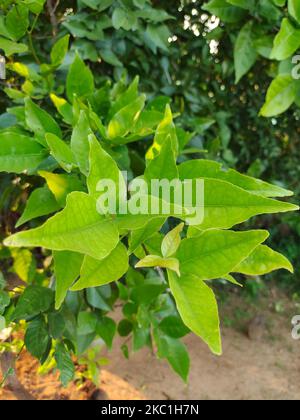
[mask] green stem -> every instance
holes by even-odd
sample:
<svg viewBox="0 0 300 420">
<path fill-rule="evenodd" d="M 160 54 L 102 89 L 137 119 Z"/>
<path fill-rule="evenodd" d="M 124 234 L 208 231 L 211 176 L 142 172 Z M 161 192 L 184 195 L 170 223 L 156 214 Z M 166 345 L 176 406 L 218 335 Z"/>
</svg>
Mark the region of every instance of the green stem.
<svg viewBox="0 0 300 420">
<path fill-rule="evenodd" d="M 37 64 L 41 64 L 41 63 L 38 57 L 34 47 L 33 41 L 32 34 L 34 30 L 39 17 L 39 13 L 35 18 L 32 25 L 31 29 L 26 33 L 28 33 L 29 47 L 30 51 L 34 58 Z"/>
</svg>

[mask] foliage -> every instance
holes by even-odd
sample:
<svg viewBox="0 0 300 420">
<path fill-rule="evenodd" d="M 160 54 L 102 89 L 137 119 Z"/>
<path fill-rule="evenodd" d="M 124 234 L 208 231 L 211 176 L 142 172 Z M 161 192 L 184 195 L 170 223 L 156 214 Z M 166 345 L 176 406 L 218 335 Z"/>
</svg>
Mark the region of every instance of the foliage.
<svg viewBox="0 0 300 420">
<path fill-rule="evenodd" d="M 225 100 L 233 66 L 225 72 L 226 62 L 215 63 L 216 75 L 213 81 L 209 77 L 213 63 L 207 40 L 198 37 L 191 24 L 188 31 L 171 16 L 176 13 L 184 16 L 184 7 L 160 10 L 150 1 L 96 1 L 65 2 L 55 10 L 50 8 L 51 26 L 43 10 L 44 1 L 6 1 L 1 5 L 0 28 L 1 33 L 0 46 L 9 58 L 4 92 L 9 99 L 3 97 L 3 113 L 0 119 L 0 169 L 3 173 L 1 183 L 2 238 L 5 246 L 1 250 L 1 266 L 8 286 L 3 282 L 0 294 L 0 324 L 7 326 L 26 321 L 25 343 L 28 350 L 43 363 L 54 359 L 64 385 L 74 377 L 73 355 L 82 356 L 98 336 L 111 348 L 116 333 L 124 337 L 123 354 L 129 356 L 129 342 L 134 352 L 145 346 L 154 347 L 158 357 L 166 359 L 185 382 L 189 371 L 189 356 L 181 338 L 191 331 L 201 337 L 215 354 L 222 354 L 217 303 L 211 287 L 220 277 L 235 283 L 231 273 L 262 275 L 281 268 L 294 271 L 288 260 L 264 244 L 269 235 L 266 230 L 250 229 L 246 223 L 235 231 L 230 229 L 258 215 L 294 211 L 297 207 L 284 201 L 274 200 L 292 195 L 288 189 L 261 181 L 233 170 L 228 171 L 211 159 L 221 155 L 227 163 L 236 163 L 228 148 L 232 133 L 228 121 L 233 118 L 223 107 L 237 108 L 238 87 L 230 88 L 230 99 Z M 205 179 L 205 213 L 202 225 L 185 227 L 186 216 L 178 213 L 143 215 L 99 214 L 96 209 L 98 180 L 109 177 L 114 181 L 120 180 L 120 171 L 127 171 L 131 179 L 142 177 L 148 182 L 156 178 Z M 221 18 L 229 27 L 215 29 L 227 44 L 229 35 L 247 19 L 247 11 L 220 0 L 210 3 L 225 5 L 230 20 Z M 250 21 L 237 37 L 236 54 L 244 54 L 254 65 L 253 51 L 247 53 L 249 34 L 255 26 Z M 250 70 L 250 63 L 242 60 L 236 68 L 238 80 Z M 117 324 L 112 313 L 117 301 L 122 301 L 122 318 Z M 138 78 L 131 77 L 129 85 L 123 67 L 132 76 L 140 74 L 144 95 L 138 92 Z M 18 288 L 10 287 L 10 273 L 16 273 L 22 281 Z M 188 156 L 203 157 L 205 132 L 209 159 L 187 160 Z M 205 26 L 207 35 L 214 39 L 206 19 L 199 24 Z M 193 69 L 203 63 L 198 80 Z M 177 41 L 169 45 L 168 38 L 175 33 Z M 272 22 L 261 30 L 263 34 L 274 26 Z M 159 63 L 154 70 L 148 55 Z M 251 9 L 251 16 L 260 20 L 261 16 Z M 195 51 L 201 47 L 203 57 L 195 56 Z M 113 84 L 107 75 L 114 76 L 118 83 Z M 176 114 L 171 115 L 171 96 Z M 187 112 L 174 122 L 185 107 Z M 193 52 L 191 56 L 186 52 L 187 44 Z M 211 4 L 206 8 L 218 15 Z M 40 32 L 45 38 L 37 39 Z"/>
</svg>

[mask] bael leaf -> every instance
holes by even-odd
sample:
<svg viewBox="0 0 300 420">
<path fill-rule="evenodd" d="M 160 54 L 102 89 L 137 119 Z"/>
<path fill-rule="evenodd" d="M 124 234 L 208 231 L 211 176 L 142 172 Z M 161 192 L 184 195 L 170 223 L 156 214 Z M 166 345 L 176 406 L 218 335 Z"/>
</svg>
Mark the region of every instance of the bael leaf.
<svg viewBox="0 0 300 420">
<path fill-rule="evenodd" d="M 245 15 L 245 11 L 241 8 L 233 6 L 225 0 L 212 0 L 202 6 L 202 9 L 210 13 L 219 17 L 223 22 L 228 23 L 235 23 L 240 21 Z"/>
<path fill-rule="evenodd" d="M 234 52 L 234 61 L 236 77 L 236 83 L 238 83 L 241 79 L 252 67 L 255 63 L 257 58 L 257 54 L 254 45 L 252 33 L 253 21 L 248 21 L 242 28 L 239 33 L 235 43 Z"/>
<path fill-rule="evenodd" d="M 293 55 L 297 50 L 300 46 L 300 29 L 298 29 L 292 24 L 288 18 L 283 18 L 280 30 L 274 40 L 274 44 L 273 49 L 271 55 L 271 59 L 275 59 L 281 61 L 287 59 Z"/>
<path fill-rule="evenodd" d="M 60 207 L 64 207 L 66 203 L 66 199 L 69 194 L 75 191 L 83 191 L 84 187 L 79 178 L 75 175 L 71 175 L 59 174 L 43 171 L 39 171 L 38 174 L 46 180 L 49 189 L 55 197 Z"/>
<path fill-rule="evenodd" d="M 51 339 L 48 332 L 46 323 L 43 318 L 39 317 L 39 318 L 32 321 L 29 325 L 26 332 L 25 336 L 24 341 L 26 348 L 32 355 L 40 360 L 44 355 L 49 347 L 49 343 Z"/>
<path fill-rule="evenodd" d="M 120 201 L 125 201 L 127 197 L 127 188 L 122 174 L 117 165 L 116 161 L 106 152 L 104 150 L 94 135 L 90 135 L 89 138 L 90 147 L 89 160 L 90 171 L 87 180 L 88 189 L 90 194 L 98 199 L 101 194 L 98 187 L 101 180 L 111 180 L 115 188 L 117 202 L 121 199 Z"/>
<path fill-rule="evenodd" d="M 267 198 L 250 193 L 234 185 L 227 182 L 211 179 L 204 179 L 204 201 L 202 197 L 197 207 L 194 202 L 194 210 L 200 211 L 201 205 L 204 212 L 204 220 L 198 228 L 202 230 L 216 228 L 227 229 L 233 226 L 244 222 L 255 215 L 276 213 L 293 211 L 298 210 L 298 207 L 292 204 Z M 193 218 L 190 214 L 188 217 L 190 224 L 194 224 Z M 198 216 L 194 219 L 197 223 Z M 196 189 L 194 187 L 194 195 Z M 193 209 L 189 208 L 190 212 Z"/>
<path fill-rule="evenodd" d="M 22 173 L 22 172 L 36 169 L 39 164 L 46 158 L 46 151 L 36 142 L 30 137 L 12 132 L 0 132 L 0 172 L 18 173 Z"/>
<path fill-rule="evenodd" d="M 281 197 L 292 196 L 294 193 L 278 186 L 270 184 L 261 180 L 242 174 L 235 170 L 224 168 L 221 163 L 208 160 L 200 159 L 198 160 L 193 160 L 182 163 L 178 168 L 179 172 L 179 176 L 182 181 L 189 179 L 211 178 L 225 181 L 235 185 L 247 191 L 266 197 Z"/>
<path fill-rule="evenodd" d="M 98 321 L 96 328 L 97 334 L 103 339 L 109 350 L 111 350 L 114 336 L 115 336 L 117 330 L 117 326 L 114 320 L 105 316 Z"/>
<path fill-rule="evenodd" d="M 135 250 L 144 242 L 148 239 L 152 237 L 156 232 L 160 230 L 166 219 L 165 217 L 158 217 L 160 218 L 155 218 L 151 220 L 143 227 L 139 229 L 133 230 L 131 233 L 129 241 L 129 254 L 134 253 Z"/>
<path fill-rule="evenodd" d="M 179 149 L 177 135 L 175 125 L 173 121 L 173 117 L 171 109 L 169 105 L 166 105 L 165 114 L 163 119 L 157 128 L 153 144 L 148 151 L 146 155 L 146 160 L 151 160 L 155 158 L 160 151 L 162 146 L 166 139 L 170 137 L 173 151 L 174 151 L 176 157 Z"/>
<path fill-rule="evenodd" d="M 179 277 L 180 275 L 179 261 L 175 258 L 163 258 L 159 256 L 155 255 L 147 255 L 147 256 L 138 262 L 135 266 L 135 268 L 157 267 L 166 268 L 168 269 L 176 272 Z"/>
<path fill-rule="evenodd" d="M 287 74 L 279 74 L 273 81 L 270 86 L 267 93 L 266 101 L 261 110 L 260 114 L 265 117 L 271 117 L 279 115 L 286 111 L 293 103 L 295 101 L 296 97 L 295 81 L 291 75 Z"/>
<path fill-rule="evenodd" d="M 26 206 L 22 215 L 16 225 L 16 229 L 31 220 L 39 217 L 54 213 L 60 209 L 61 207 L 56 200 L 54 196 L 47 186 L 40 188 L 33 191 L 28 200 Z"/>
<path fill-rule="evenodd" d="M 69 251 L 53 251 L 54 265 L 54 272 L 56 281 L 55 294 L 55 307 L 57 311 L 60 308 L 66 296 L 69 289 L 80 275 L 80 270 L 84 259 L 84 255 Z"/>
<path fill-rule="evenodd" d="M 106 257 L 102 260 L 96 260 L 89 257 L 85 257 L 80 273 L 80 278 L 71 289 L 73 291 L 77 291 L 88 288 L 101 286 L 118 280 L 127 272 L 129 265 L 127 250 L 125 246 L 120 242 L 115 249 Z"/>
<path fill-rule="evenodd" d="M 26 124 L 30 129 L 38 138 L 42 143 L 42 144 L 46 145 L 44 138 L 46 133 L 51 133 L 61 138 L 62 134 L 60 128 L 56 122 L 51 115 L 41 108 L 28 98 L 25 98 L 25 108 Z"/>
<path fill-rule="evenodd" d="M 298 0 L 288 0 L 288 11 L 291 16 L 299 23 L 300 23 L 300 4 Z"/>
<path fill-rule="evenodd" d="M 189 373 L 190 365 L 190 361 L 189 354 L 185 345 L 178 340 L 167 336 L 162 335 L 156 339 L 158 347 L 158 354 L 160 358 L 166 358 L 176 373 L 181 377 L 184 382 L 187 382 Z"/>
<path fill-rule="evenodd" d="M 145 105 L 146 95 L 142 95 L 131 103 L 127 105 L 115 114 L 112 118 L 108 126 L 107 135 L 110 140 L 114 140 L 120 137 L 124 137 L 128 134 L 133 131 L 133 127 Z"/>
<path fill-rule="evenodd" d="M 65 388 L 71 381 L 72 381 L 75 374 L 75 368 L 73 362 L 69 353 L 66 349 L 63 343 L 58 343 L 55 350 L 54 356 L 56 361 L 57 367 L 59 369 L 60 373 L 60 380 L 62 383 Z"/>
<path fill-rule="evenodd" d="M 47 133 L 45 137 L 46 137 L 46 141 L 50 149 L 51 154 L 59 164 L 65 171 L 70 173 L 76 165 L 75 157 L 69 145 L 62 140 L 54 134 Z"/>
<path fill-rule="evenodd" d="M 182 274 L 198 276 L 196 277 L 201 280 L 209 280 L 221 278 L 231 272 L 243 261 L 262 243 L 267 239 L 269 235 L 267 231 L 256 230 L 256 231 L 239 232 L 214 230 L 204 232 L 199 236 L 183 240 L 176 255 L 180 263 L 180 269 Z"/>
<path fill-rule="evenodd" d="M 89 172 L 89 152 L 90 148 L 88 139 L 93 133 L 90 127 L 89 121 L 85 111 L 81 111 L 78 121 L 73 131 L 71 139 L 71 148 L 81 172 L 87 176 Z"/>
<path fill-rule="evenodd" d="M 165 334 L 170 337 L 178 339 L 183 337 L 187 335 L 190 331 L 184 324 L 179 316 L 171 315 L 162 320 L 159 324 L 158 328 Z"/>
<path fill-rule="evenodd" d="M 94 78 L 92 73 L 90 69 L 85 64 L 83 60 L 77 55 L 69 69 L 67 77 L 66 88 L 67 96 L 72 104 L 75 94 L 79 98 L 86 97 L 94 92 Z"/>
<path fill-rule="evenodd" d="M 25 282 L 27 282 L 32 281 L 35 275 L 36 265 L 35 261 L 31 252 L 27 249 L 13 249 L 15 250 L 11 250 L 11 253 L 14 261 L 13 266 L 14 272 L 17 274 L 19 278 Z"/>
<path fill-rule="evenodd" d="M 54 299 L 54 295 L 52 290 L 39 286 L 28 286 L 23 293 L 18 301 L 16 308 L 12 315 L 12 321 L 23 320 L 27 320 L 49 310 L 52 304 Z"/>
<path fill-rule="evenodd" d="M 0 314 L 3 314 L 5 310 L 9 305 L 10 303 L 10 298 L 8 294 L 2 290 L 0 290 Z"/>
<path fill-rule="evenodd" d="M 9 57 L 14 54 L 20 54 L 24 53 L 28 51 L 28 46 L 25 44 L 21 43 L 17 43 L 13 41 L 0 37 L 0 49 L 2 49 L 5 53 L 5 55 Z"/>
<path fill-rule="evenodd" d="M 15 41 L 17 41 L 24 36 L 26 32 L 29 25 L 29 15 L 28 17 L 29 11 L 25 4 L 17 4 L 12 7 L 9 11 L 6 16 L 5 23 L 6 28 L 9 33 L 11 38 Z"/>
<path fill-rule="evenodd" d="M 294 271 L 292 266 L 288 259 L 281 254 L 272 250 L 272 249 L 267 246 L 262 245 L 257 247 L 254 251 L 248 258 L 241 262 L 238 266 L 234 268 L 234 272 L 252 276 L 258 276 L 267 274 L 273 271 L 281 269 L 285 269 L 293 273 Z"/>
<path fill-rule="evenodd" d="M 153 159 L 149 163 L 145 171 L 145 179 L 149 182 L 154 179 L 157 180 L 168 179 L 166 180 L 172 181 L 178 178 L 178 170 L 176 165 L 176 161 L 175 152 L 172 146 L 172 140 L 170 136 L 168 136 L 162 145 L 158 155 Z"/>
<path fill-rule="evenodd" d="M 56 42 L 52 48 L 50 55 L 51 59 L 51 64 L 56 67 L 60 66 L 62 64 L 67 53 L 68 52 L 70 35 L 65 35 L 65 36 L 61 38 Z"/>
<path fill-rule="evenodd" d="M 6 246 L 17 247 L 43 247 L 58 251 L 63 251 L 67 250 L 89 255 L 96 259 L 102 259 L 109 255 L 112 250 L 116 247 L 119 239 L 118 231 L 114 223 L 108 219 L 99 215 L 96 210 L 96 200 L 84 193 L 78 192 L 73 192 L 67 198 L 66 208 L 61 212 L 49 219 L 45 224 L 38 228 L 23 232 L 17 233 L 6 239 L 4 242 Z"/>
<path fill-rule="evenodd" d="M 222 354 L 222 350 L 220 332 L 220 326 L 217 303 L 213 291 L 202 281 L 196 276 L 189 274 L 185 274 L 178 278 L 175 273 L 169 271 L 169 284 L 179 312 L 184 323 L 190 330 L 201 338 L 207 343 L 213 353 L 220 355 Z"/>
<path fill-rule="evenodd" d="M 179 247 L 181 242 L 181 238 L 180 234 L 182 231 L 184 227 L 184 223 L 181 223 L 175 228 L 167 234 L 164 238 L 162 242 L 161 249 L 163 257 L 166 258 L 173 256 L 177 251 Z"/>
<path fill-rule="evenodd" d="M 95 10 L 102 11 L 106 9 L 112 5 L 114 0 L 82 0 L 83 3 L 89 7 Z"/>
</svg>

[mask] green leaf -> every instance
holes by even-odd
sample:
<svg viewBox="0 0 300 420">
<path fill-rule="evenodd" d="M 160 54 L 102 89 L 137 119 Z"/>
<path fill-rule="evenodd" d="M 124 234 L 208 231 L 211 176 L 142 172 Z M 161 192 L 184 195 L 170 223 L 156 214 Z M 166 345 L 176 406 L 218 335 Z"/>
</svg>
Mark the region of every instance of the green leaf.
<svg viewBox="0 0 300 420">
<path fill-rule="evenodd" d="M 181 223 L 174 229 L 167 234 L 164 238 L 162 242 L 161 248 L 163 257 L 166 258 L 173 256 L 177 251 L 179 247 L 181 242 L 181 238 L 180 234 L 182 231 L 184 227 L 184 223 Z"/>
<path fill-rule="evenodd" d="M 75 374 L 75 368 L 70 355 L 63 344 L 59 343 L 56 347 L 54 355 L 57 365 L 58 370 L 59 368 L 60 374 L 60 380 L 65 388 L 71 381 L 72 381 Z"/>
<path fill-rule="evenodd" d="M 5 55 L 9 57 L 14 54 L 20 54 L 24 53 L 28 50 L 28 46 L 26 44 L 18 43 L 14 42 L 4 38 L 0 37 L 0 49 L 2 49 L 5 53 Z"/>
<path fill-rule="evenodd" d="M 170 337 L 178 339 L 183 337 L 187 335 L 190 332 L 188 328 L 184 325 L 180 317 L 172 315 L 163 319 L 160 323 L 158 327 L 163 333 Z"/>
<path fill-rule="evenodd" d="M 300 46 L 300 29 L 295 28 L 293 24 L 286 17 L 282 21 L 281 28 L 274 40 L 274 44 L 273 49 L 271 54 L 271 58 L 281 61 L 286 59 L 290 57 L 297 51 Z"/>
<path fill-rule="evenodd" d="M 113 4 L 113 0 L 82 0 L 83 3 L 89 7 L 95 10 L 102 11 L 106 9 L 112 5 Z"/>
<path fill-rule="evenodd" d="M 50 149 L 51 154 L 59 164 L 65 171 L 70 173 L 74 167 L 76 167 L 75 157 L 69 145 L 65 143 L 65 142 L 55 135 L 49 133 L 45 135 L 46 141 Z"/>
<path fill-rule="evenodd" d="M 152 49 L 155 53 L 157 52 L 157 48 L 159 48 L 164 51 L 167 52 L 169 51 L 169 44 L 168 40 L 171 35 L 169 28 L 165 25 L 161 25 L 163 24 L 158 25 L 148 24 L 147 29 L 145 34 L 152 44 L 153 44 Z"/>
<path fill-rule="evenodd" d="M 12 173 L 22 173 L 22 172 L 36 169 L 39 164 L 46 158 L 46 151 L 36 142 L 32 138 L 12 132 L 0 132 L 0 171 Z"/>
<path fill-rule="evenodd" d="M 44 171 L 39 171 L 38 174 L 46 180 L 49 189 L 55 197 L 56 200 L 60 206 L 60 207 L 64 207 L 66 203 L 66 199 L 69 194 L 75 191 L 83 191 L 84 187 L 79 178 L 75 175 L 58 174 Z"/>
<path fill-rule="evenodd" d="M 133 288 L 130 297 L 132 301 L 137 303 L 140 305 L 148 305 L 150 304 L 158 298 L 166 289 L 166 285 L 158 284 L 141 284 L 143 285 L 138 285 Z"/>
<path fill-rule="evenodd" d="M 117 328 L 115 321 L 110 318 L 106 317 L 102 317 L 98 322 L 96 328 L 97 333 L 104 341 L 108 348 L 109 349 L 111 350 L 114 336 L 115 336 Z"/>
<path fill-rule="evenodd" d="M 60 66 L 62 64 L 67 53 L 68 52 L 70 35 L 65 35 L 65 36 L 61 38 L 56 42 L 52 48 L 50 55 L 51 59 L 51 64 L 56 67 Z"/>
<path fill-rule="evenodd" d="M 51 337 L 56 340 L 57 339 L 61 338 L 66 328 L 66 325 L 63 314 L 59 312 L 51 312 L 52 313 L 49 313 L 47 319 L 48 317 L 49 332 Z"/>
<path fill-rule="evenodd" d="M 72 125 L 73 121 L 73 110 L 71 105 L 63 98 L 57 96 L 53 93 L 50 93 L 50 98 L 59 113 L 67 124 Z"/>
<path fill-rule="evenodd" d="M 119 244 L 107 257 L 102 260 L 96 260 L 86 256 L 81 269 L 79 281 L 72 287 L 71 291 L 76 291 L 92 287 L 96 287 L 107 284 L 118 280 L 127 272 L 129 263 L 128 260 L 127 248 L 120 242 Z"/>
<path fill-rule="evenodd" d="M 254 45 L 256 50 L 258 54 L 265 58 L 270 59 L 272 50 L 273 48 L 273 36 L 271 35 L 267 35 L 263 36 L 259 36 L 261 37 L 255 39 L 254 41 Z"/>
<path fill-rule="evenodd" d="M 125 137 L 128 133 L 132 132 L 133 127 L 139 116 L 141 112 L 144 107 L 146 98 L 145 95 L 142 95 L 134 101 L 123 108 L 118 112 L 114 115 L 109 124 L 107 134 L 109 139 L 113 140 L 120 137 Z"/>
<path fill-rule="evenodd" d="M 266 101 L 260 112 L 261 115 L 265 117 L 271 117 L 276 116 L 284 112 L 292 105 L 296 98 L 296 92 L 295 81 L 291 75 L 285 74 L 279 74 L 273 81 L 270 86 L 267 93 Z"/>
<path fill-rule="evenodd" d="M 146 160 L 151 160 L 155 158 L 159 154 L 162 147 L 166 139 L 169 137 L 171 138 L 172 148 L 176 156 L 178 152 L 178 142 L 176 130 L 171 109 L 168 104 L 166 107 L 164 118 L 158 126 L 155 134 L 154 143 L 148 151 L 146 155 Z"/>
<path fill-rule="evenodd" d="M 16 41 L 20 39 L 26 32 L 29 25 L 28 8 L 24 5 L 20 4 L 12 7 L 6 16 L 5 24 L 8 31 L 12 39 Z"/>
<path fill-rule="evenodd" d="M 6 321 L 4 317 L 0 315 L 0 332 L 6 328 Z"/>
<path fill-rule="evenodd" d="M 151 160 L 148 165 L 145 171 L 145 179 L 149 182 L 154 179 L 157 180 L 167 179 L 171 181 L 178 178 L 178 170 L 176 165 L 176 161 L 175 152 L 172 145 L 172 141 L 171 136 L 168 136 L 162 145 L 158 155 Z"/>
<path fill-rule="evenodd" d="M 30 130 L 41 140 L 42 144 L 46 145 L 44 138 L 46 133 L 51 133 L 61 138 L 62 134 L 60 128 L 56 122 L 51 115 L 37 105 L 28 98 L 25 98 L 25 109 L 26 123 Z"/>
<path fill-rule="evenodd" d="M 225 0 L 212 0 L 208 2 L 209 3 L 203 5 L 202 8 L 203 10 L 207 11 L 213 15 L 215 15 L 219 17 L 223 22 L 228 23 L 234 23 L 238 22 L 243 18 L 245 14 L 244 10 L 238 7 L 233 6 L 230 4 Z"/>
<path fill-rule="evenodd" d="M 166 219 L 165 217 L 162 217 L 158 218 L 153 218 L 155 219 L 149 221 L 145 226 L 140 229 L 137 229 L 131 232 L 131 235 L 129 241 L 129 254 L 134 253 L 135 250 L 144 242 L 148 239 L 152 237 L 156 232 L 160 230 Z"/>
<path fill-rule="evenodd" d="M 118 332 L 121 337 L 127 337 L 131 333 L 133 329 L 133 325 L 132 324 L 129 320 L 125 319 L 123 320 L 121 320 L 118 325 Z"/>
<path fill-rule="evenodd" d="M 47 186 L 34 190 L 27 201 L 26 206 L 22 215 L 16 224 L 16 228 L 20 227 L 27 222 L 33 219 L 53 213 L 57 212 L 61 207 L 57 202 L 54 196 Z"/>
<path fill-rule="evenodd" d="M 248 10 L 253 10 L 255 7 L 255 0 L 227 0 L 227 3 L 231 4 L 234 6 L 242 8 Z"/>
<path fill-rule="evenodd" d="M 94 333 L 95 331 L 98 319 L 96 314 L 91 312 L 80 312 L 78 318 L 78 334 L 81 335 L 86 335 Z"/>
<path fill-rule="evenodd" d="M 180 277 L 179 261 L 175 258 L 163 258 L 159 256 L 155 255 L 147 255 L 147 256 L 138 262 L 135 266 L 135 268 L 156 267 L 166 268 L 176 272 Z"/>
<path fill-rule="evenodd" d="M 89 138 L 90 145 L 89 162 L 90 169 L 87 181 L 88 189 L 90 194 L 97 198 L 98 198 L 105 192 L 101 193 L 99 190 L 99 182 L 102 180 L 111 180 L 115 187 L 115 191 L 117 199 L 117 201 L 125 201 L 127 198 L 127 188 L 122 174 L 117 165 L 115 160 L 102 148 L 99 142 L 93 134 Z"/>
<path fill-rule="evenodd" d="M 31 281 L 34 277 L 36 268 L 36 265 L 31 252 L 29 250 L 25 249 L 19 249 L 17 250 L 15 249 L 11 251 L 13 259 L 14 259 L 13 268 L 15 272 L 19 277 L 19 278 L 25 282 Z"/>
<path fill-rule="evenodd" d="M 118 96 L 116 100 L 111 107 L 109 113 L 109 117 L 111 118 L 121 110 L 129 104 L 133 102 L 138 99 L 139 95 L 138 89 L 139 81 L 139 77 L 137 76 L 129 86 L 126 91 Z"/>
<path fill-rule="evenodd" d="M 110 312 L 112 309 L 108 302 L 107 301 L 107 297 L 105 293 L 105 289 L 102 287 L 96 287 L 94 288 L 90 288 L 86 290 L 86 297 L 89 304 L 92 307 L 106 312 Z"/>
<path fill-rule="evenodd" d="M 234 185 L 227 182 L 211 179 L 204 179 L 204 201 L 198 205 L 198 211 L 200 206 L 204 206 L 204 217 L 203 221 L 199 227 L 202 230 L 213 228 L 227 229 L 233 226 L 244 222 L 254 216 L 262 214 L 268 214 L 293 211 L 298 210 L 298 207 L 292 204 L 267 198 L 250 193 Z M 189 215 L 188 217 L 190 224 L 194 224 L 193 216 Z M 198 217 L 194 220 L 198 222 Z"/>
<path fill-rule="evenodd" d="M 90 127 L 89 121 L 85 112 L 81 110 L 80 114 L 79 119 L 73 131 L 71 139 L 71 148 L 81 172 L 87 176 L 89 172 L 89 152 L 90 148 L 88 139 L 93 133 Z"/>
<path fill-rule="evenodd" d="M 254 22 L 250 21 L 244 25 L 240 31 L 236 40 L 234 50 L 234 58 L 236 77 L 236 83 L 238 83 L 241 79 L 252 67 L 256 61 L 257 57 L 257 54 L 254 46 L 252 34 L 253 23 Z"/>
<path fill-rule="evenodd" d="M 182 181 L 189 179 L 211 178 L 225 181 L 235 185 L 247 191 L 266 197 L 281 197 L 292 196 L 293 192 L 252 177 L 242 174 L 233 169 L 225 169 L 222 164 L 214 161 L 207 160 L 201 159 L 203 160 L 193 160 L 182 163 L 179 167 L 179 176 Z"/>
<path fill-rule="evenodd" d="M 165 336 L 160 336 L 157 341 L 158 349 L 158 354 L 160 358 L 166 358 L 176 373 L 182 378 L 184 382 L 187 382 L 189 373 L 190 365 L 190 361 L 188 352 L 184 344 L 178 340 Z"/>
<path fill-rule="evenodd" d="M 180 269 L 182 274 L 193 275 L 202 280 L 208 280 L 221 278 L 234 270 L 234 268 L 244 260 L 262 243 L 269 237 L 268 232 L 258 230 L 254 231 L 240 232 L 213 230 L 203 232 L 200 236 L 182 240 L 177 256 L 180 263 Z"/>
<path fill-rule="evenodd" d="M 135 28 L 136 24 L 136 17 L 134 13 L 133 13 L 128 9 L 126 10 L 119 7 L 116 7 L 113 12 L 112 17 L 112 23 L 115 29 L 118 30 L 122 28 L 123 29 L 127 31 L 132 30 Z"/>
<path fill-rule="evenodd" d="M 272 250 L 272 249 L 267 246 L 262 245 L 257 248 L 254 251 L 248 258 L 240 263 L 233 271 L 239 273 L 252 276 L 258 276 L 267 274 L 273 271 L 281 269 L 285 269 L 293 273 L 294 271 L 292 266 L 288 259 L 281 254 Z"/>
<path fill-rule="evenodd" d="M 14 312 L 12 315 L 12 320 L 27 320 L 49 310 L 53 302 L 54 298 L 54 294 L 50 289 L 39 286 L 28 286 L 23 293 L 20 298 L 18 302 Z"/>
<path fill-rule="evenodd" d="M 40 360 L 42 359 L 47 350 L 49 346 L 50 337 L 47 328 L 47 326 L 43 318 L 39 318 L 32 321 L 29 325 L 26 332 L 24 341 L 26 348 L 32 355 Z"/>
<path fill-rule="evenodd" d="M 27 6 L 31 12 L 37 14 L 41 13 L 44 7 L 46 0 L 23 0 L 23 1 Z"/>
<path fill-rule="evenodd" d="M 288 0 L 288 11 L 291 16 L 299 23 L 300 23 L 300 4 L 298 0 Z"/>
<path fill-rule="evenodd" d="M 220 332 L 220 326 L 217 303 L 213 291 L 202 281 L 195 276 L 190 274 L 186 274 L 178 278 L 175 273 L 169 271 L 169 280 L 171 291 L 174 297 L 179 312 L 184 323 L 190 330 L 203 339 L 210 348 L 212 352 L 218 355 L 222 355 L 222 350 Z"/>
<path fill-rule="evenodd" d="M 61 306 L 66 296 L 69 289 L 75 281 L 79 276 L 84 257 L 85 256 L 74 252 L 66 251 L 53 251 L 54 263 L 54 272 L 56 281 L 55 308 L 58 310 Z"/>
<path fill-rule="evenodd" d="M 8 294 L 9 293 L 3 292 L 5 291 L 0 290 L 0 314 L 3 314 L 7 306 L 8 307 L 10 303 L 10 298 Z"/>
<path fill-rule="evenodd" d="M 93 75 L 90 69 L 85 64 L 83 60 L 77 55 L 76 55 L 75 59 L 70 67 L 68 72 L 66 85 L 67 95 L 68 99 L 72 102 L 75 94 L 79 98 L 86 97 L 94 92 L 94 80 Z"/>
<path fill-rule="evenodd" d="M 67 250 L 85 254 L 97 259 L 104 259 L 116 246 L 119 239 L 118 231 L 115 224 L 111 221 L 99 215 L 96 210 L 96 200 L 84 193 L 78 192 L 73 192 L 67 198 L 66 208 L 60 213 L 49 219 L 45 224 L 38 228 L 23 232 L 18 233 L 6 239 L 4 242 L 6 246 L 17 247 L 43 247 L 58 251 L 63 251 Z"/>
</svg>

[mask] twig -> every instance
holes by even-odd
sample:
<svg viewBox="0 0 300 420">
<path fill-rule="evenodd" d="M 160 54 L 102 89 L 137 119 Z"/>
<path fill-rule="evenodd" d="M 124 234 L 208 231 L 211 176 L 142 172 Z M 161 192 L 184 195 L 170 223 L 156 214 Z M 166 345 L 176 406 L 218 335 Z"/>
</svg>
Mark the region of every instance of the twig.
<svg viewBox="0 0 300 420">
<path fill-rule="evenodd" d="M 56 16 L 56 11 L 59 5 L 60 1 L 61 0 L 57 0 L 54 6 L 52 3 L 52 0 L 47 0 L 47 7 L 50 18 L 51 23 L 52 27 L 52 32 L 54 37 L 56 37 L 58 30 L 58 22 Z"/>
</svg>

